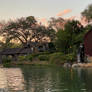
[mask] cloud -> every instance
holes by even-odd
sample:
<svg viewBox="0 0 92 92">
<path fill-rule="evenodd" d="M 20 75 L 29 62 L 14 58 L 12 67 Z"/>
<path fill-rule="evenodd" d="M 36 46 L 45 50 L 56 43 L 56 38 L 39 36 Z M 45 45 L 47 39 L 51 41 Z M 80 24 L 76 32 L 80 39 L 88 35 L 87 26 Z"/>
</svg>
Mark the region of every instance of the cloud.
<svg viewBox="0 0 92 92">
<path fill-rule="evenodd" d="M 73 11 L 71 9 L 67 9 L 65 10 L 60 12 L 55 16 L 59 16 L 59 17 L 67 14 Z"/>
</svg>

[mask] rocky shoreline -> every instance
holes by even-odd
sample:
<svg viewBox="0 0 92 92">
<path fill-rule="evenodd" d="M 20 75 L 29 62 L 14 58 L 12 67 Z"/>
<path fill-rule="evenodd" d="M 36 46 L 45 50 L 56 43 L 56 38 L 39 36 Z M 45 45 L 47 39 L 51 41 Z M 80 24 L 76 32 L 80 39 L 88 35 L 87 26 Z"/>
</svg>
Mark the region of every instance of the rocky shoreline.
<svg viewBox="0 0 92 92">
<path fill-rule="evenodd" d="M 62 66 L 66 67 L 75 68 L 81 67 L 82 68 L 92 68 L 92 63 L 76 63 L 72 64 L 68 63 L 66 63 Z"/>
</svg>

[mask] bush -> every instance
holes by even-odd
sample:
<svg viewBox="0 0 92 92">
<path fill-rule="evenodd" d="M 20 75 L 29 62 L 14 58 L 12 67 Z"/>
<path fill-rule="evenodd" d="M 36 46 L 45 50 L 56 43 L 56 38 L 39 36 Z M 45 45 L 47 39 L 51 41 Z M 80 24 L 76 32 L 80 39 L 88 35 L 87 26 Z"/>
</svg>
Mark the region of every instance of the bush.
<svg viewBox="0 0 92 92">
<path fill-rule="evenodd" d="M 9 67 L 11 63 L 12 59 L 9 57 L 4 57 L 3 56 L 2 61 L 4 67 Z"/>
<path fill-rule="evenodd" d="M 38 58 L 40 61 L 48 61 L 49 59 L 49 55 L 39 55 Z"/>
<path fill-rule="evenodd" d="M 54 53 L 50 55 L 50 60 L 48 61 L 52 64 L 64 64 L 65 62 L 65 55 L 63 53 L 57 52 L 58 53 Z"/>
<path fill-rule="evenodd" d="M 69 53 L 71 54 L 67 54 L 65 60 L 68 62 L 72 62 L 76 60 L 76 55 L 73 53 Z"/>
<path fill-rule="evenodd" d="M 32 55 L 28 55 L 26 56 L 19 56 L 18 59 L 20 61 L 32 61 L 33 57 Z"/>
<path fill-rule="evenodd" d="M 18 59 L 20 61 L 25 61 L 26 60 L 26 56 L 19 56 Z"/>
<path fill-rule="evenodd" d="M 26 56 L 26 60 L 31 61 L 32 61 L 33 57 L 31 54 Z"/>
<path fill-rule="evenodd" d="M 9 57 L 3 57 L 2 60 L 3 63 L 10 63 L 11 62 L 11 58 Z"/>
</svg>

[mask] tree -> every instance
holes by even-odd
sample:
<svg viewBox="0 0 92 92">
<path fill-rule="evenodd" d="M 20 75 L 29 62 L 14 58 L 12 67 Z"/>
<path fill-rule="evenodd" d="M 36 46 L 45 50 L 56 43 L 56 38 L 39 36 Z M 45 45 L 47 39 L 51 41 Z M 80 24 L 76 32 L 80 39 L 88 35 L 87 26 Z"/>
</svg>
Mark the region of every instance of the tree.
<svg viewBox="0 0 92 92">
<path fill-rule="evenodd" d="M 52 17 L 49 22 L 49 26 L 55 29 L 56 31 L 63 28 L 66 22 L 63 18 L 60 17 L 56 19 L 57 18 Z"/>
<path fill-rule="evenodd" d="M 91 22 L 92 20 L 92 4 L 89 4 L 91 5 L 87 5 L 89 6 L 81 13 L 83 17 L 87 17 L 85 18 L 89 21 L 87 22 Z"/>
<path fill-rule="evenodd" d="M 31 33 L 31 31 L 34 25 L 36 25 L 36 21 L 34 17 L 32 16 L 30 16 L 26 18 L 22 18 L 15 20 L 17 21 L 11 21 L 7 23 L 7 26 L 6 24 L 2 31 L 4 37 L 5 35 L 6 39 L 10 40 L 15 39 L 19 40 L 23 45 L 28 43 L 28 39 L 30 39 Z"/>
<path fill-rule="evenodd" d="M 73 21 L 75 20 L 71 21 L 68 21 L 64 28 L 64 29 L 58 31 L 56 35 L 57 37 L 56 42 L 56 46 L 59 51 L 61 51 L 66 54 L 70 53 L 75 52 L 81 42 L 83 42 L 83 38 L 84 34 L 83 35 L 84 31 L 82 30 L 84 30 L 83 26 L 77 21 Z"/>
<path fill-rule="evenodd" d="M 11 41 L 12 39 L 16 40 L 15 39 L 19 40 L 22 44 L 23 46 L 28 45 L 34 40 L 36 43 L 39 42 L 41 42 L 42 41 L 44 37 L 48 37 L 52 39 L 54 35 L 54 30 L 50 28 L 46 28 L 45 26 L 40 26 L 42 25 L 37 24 L 37 22 L 33 16 L 31 16 L 24 18 L 25 17 L 15 20 L 17 21 L 12 21 L 7 24 L 3 29 L 2 32 L 3 34 L 6 38 L 7 39 Z"/>
</svg>

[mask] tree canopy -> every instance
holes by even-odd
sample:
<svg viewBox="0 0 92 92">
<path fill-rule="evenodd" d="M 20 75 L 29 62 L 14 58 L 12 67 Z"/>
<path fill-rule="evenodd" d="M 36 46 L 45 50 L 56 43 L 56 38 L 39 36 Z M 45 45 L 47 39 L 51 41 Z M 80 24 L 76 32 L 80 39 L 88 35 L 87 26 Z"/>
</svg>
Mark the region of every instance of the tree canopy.
<svg viewBox="0 0 92 92">
<path fill-rule="evenodd" d="M 84 37 L 83 32 L 83 26 L 77 21 L 73 21 L 75 20 L 71 21 L 70 21 L 66 23 L 64 30 L 63 29 L 58 31 L 56 35 L 57 37 L 56 41 L 56 45 L 58 50 L 63 52 L 64 53 L 69 53 L 74 51 L 83 40 L 83 35 Z"/>
<path fill-rule="evenodd" d="M 16 39 L 20 41 L 24 46 L 30 43 L 34 40 L 36 42 L 41 42 L 42 41 L 44 37 L 49 37 L 51 41 L 55 33 L 55 31 L 53 29 L 48 27 L 47 29 L 45 26 L 41 25 L 38 24 L 36 20 L 33 16 L 30 16 L 25 18 L 24 17 L 16 20 L 17 21 L 11 21 L 6 25 L 4 27 L 2 31 L 3 36 L 5 36 L 8 41 L 13 40 L 11 39 Z"/>
<path fill-rule="evenodd" d="M 89 6 L 81 13 L 83 17 L 87 17 L 85 18 L 89 21 L 88 22 L 92 21 L 92 4 L 89 4 L 91 5 L 87 5 Z"/>
</svg>

